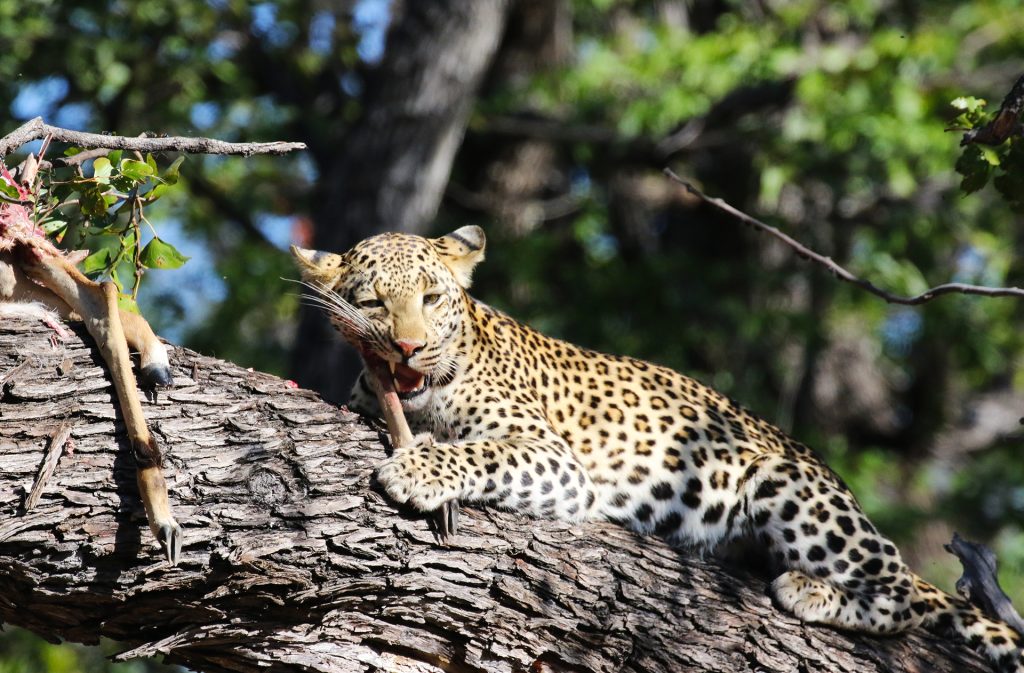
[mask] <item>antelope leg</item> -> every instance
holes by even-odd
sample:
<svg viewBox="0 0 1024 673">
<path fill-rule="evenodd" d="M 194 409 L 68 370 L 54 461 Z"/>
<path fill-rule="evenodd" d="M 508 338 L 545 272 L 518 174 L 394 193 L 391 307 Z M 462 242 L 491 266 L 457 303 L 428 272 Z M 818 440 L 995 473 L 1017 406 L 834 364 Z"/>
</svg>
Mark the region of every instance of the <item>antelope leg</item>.
<svg viewBox="0 0 1024 673">
<path fill-rule="evenodd" d="M 141 315 L 117 309 L 129 349 L 140 353 L 140 375 L 142 387 L 146 389 L 158 386 L 170 386 L 173 382 L 165 347 L 153 332 L 147 321 Z M 54 310 L 65 320 L 83 319 L 68 303 L 52 291 L 26 278 L 9 253 L 1 252 L 0 263 L 5 265 L 4 272 L 0 272 L 0 301 L 27 302 L 39 302 Z M 92 283 L 71 264 L 60 258 L 47 255 L 56 264 L 74 271 L 73 279 L 80 279 L 87 283 Z M 37 254 L 46 255 L 46 251 L 33 248 Z"/>
<path fill-rule="evenodd" d="M 117 289 L 110 283 L 97 283 L 88 279 L 64 258 L 26 241 L 14 249 L 21 269 L 30 277 L 50 290 L 83 320 L 89 333 L 93 336 L 110 371 L 136 463 L 138 488 L 146 511 L 150 529 L 161 544 L 170 563 L 175 564 L 179 560 L 182 543 L 182 532 L 170 509 L 166 484 L 162 474 L 162 456 L 156 441 L 148 430 L 137 393 L 126 338 L 117 304 Z"/>
</svg>

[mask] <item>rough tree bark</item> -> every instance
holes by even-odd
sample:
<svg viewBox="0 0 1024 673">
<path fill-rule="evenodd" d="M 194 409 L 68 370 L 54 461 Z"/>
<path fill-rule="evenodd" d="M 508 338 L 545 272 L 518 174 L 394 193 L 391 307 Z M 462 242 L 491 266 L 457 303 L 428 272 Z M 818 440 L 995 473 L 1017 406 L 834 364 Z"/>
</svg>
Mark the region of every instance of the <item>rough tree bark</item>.
<svg viewBox="0 0 1024 673">
<path fill-rule="evenodd" d="M 454 155 L 461 142 L 475 95 L 503 34 L 509 0 L 417 0 L 395 4 L 395 13 L 382 62 L 366 73 L 360 115 L 337 147 L 324 148 L 320 155 L 322 195 L 314 201 L 314 248 L 342 252 L 367 236 L 386 231 L 421 233 L 435 215 L 447 183 Z M 357 361 L 341 347 L 320 310 L 303 311 L 291 365 L 295 380 L 335 401 L 345 400 L 359 370 Z"/>
<path fill-rule="evenodd" d="M 437 545 L 425 517 L 395 509 L 372 484 L 373 466 L 386 454 L 378 428 L 284 381 L 182 349 L 173 349 L 171 361 L 178 384 L 145 408 L 151 427 L 166 449 L 172 498 L 187 533 L 182 563 L 169 568 L 148 535 L 112 394 L 97 353 L 77 336 L 55 347 L 49 329 L 25 320 L 0 323 L 0 621 L 25 627 L 47 637 L 94 643 L 102 635 L 125 642 L 128 657 L 158 654 L 199 671 L 526 671 L 958 671 L 986 671 L 984 663 L 959 645 L 919 631 L 887 640 L 804 626 L 771 606 L 763 580 L 705 561 L 608 524 L 571 525 L 464 507 L 460 534 L 446 546 Z M 71 441 L 29 512 L 23 506 L 47 460 L 49 443 L 69 426 Z"/>
</svg>

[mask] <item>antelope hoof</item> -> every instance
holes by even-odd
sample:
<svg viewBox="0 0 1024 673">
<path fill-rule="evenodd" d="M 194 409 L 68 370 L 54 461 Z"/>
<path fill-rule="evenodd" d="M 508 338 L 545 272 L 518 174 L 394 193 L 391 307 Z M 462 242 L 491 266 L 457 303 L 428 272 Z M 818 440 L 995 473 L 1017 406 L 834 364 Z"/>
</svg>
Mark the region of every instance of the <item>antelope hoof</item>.
<svg viewBox="0 0 1024 673">
<path fill-rule="evenodd" d="M 140 381 L 143 388 L 167 387 L 173 385 L 173 378 L 168 365 L 155 363 L 152 363 L 141 368 L 140 375 Z"/>
<path fill-rule="evenodd" d="M 183 534 L 181 528 L 175 521 L 171 523 L 161 525 L 156 532 L 156 536 L 166 554 L 166 558 L 171 565 L 176 565 L 180 559 L 183 538 Z"/>
</svg>

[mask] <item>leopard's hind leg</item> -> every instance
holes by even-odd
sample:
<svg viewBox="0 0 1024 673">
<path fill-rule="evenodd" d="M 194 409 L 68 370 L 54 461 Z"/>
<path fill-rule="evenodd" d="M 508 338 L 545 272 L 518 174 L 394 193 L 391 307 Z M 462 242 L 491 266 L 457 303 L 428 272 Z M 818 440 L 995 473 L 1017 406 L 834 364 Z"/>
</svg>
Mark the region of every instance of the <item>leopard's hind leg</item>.
<svg viewBox="0 0 1024 673">
<path fill-rule="evenodd" d="M 742 526 L 766 546 L 784 572 L 772 582 L 772 593 L 780 605 L 805 621 L 823 623 L 847 629 L 881 633 L 901 631 L 922 620 L 911 608 L 914 594 L 913 575 L 903 562 L 894 544 L 879 534 L 863 513 L 855 499 L 838 477 L 823 465 L 800 456 L 769 454 L 755 460 L 744 475 L 741 500 Z"/>
<path fill-rule="evenodd" d="M 826 624 L 840 628 L 880 634 L 900 632 L 918 625 L 950 628 L 968 643 L 983 652 L 1002 671 L 1024 673 L 1021 636 L 1005 624 L 984 615 L 977 608 L 932 586 L 908 569 L 894 544 L 876 530 L 842 481 L 824 465 L 800 456 L 768 455 L 755 460 L 744 476 L 740 510 L 743 526 L 770 550 L 778 564 L 786 570 L 771 583 L 772 595 L 783 608 L 805 621 Z"/>
</svg>

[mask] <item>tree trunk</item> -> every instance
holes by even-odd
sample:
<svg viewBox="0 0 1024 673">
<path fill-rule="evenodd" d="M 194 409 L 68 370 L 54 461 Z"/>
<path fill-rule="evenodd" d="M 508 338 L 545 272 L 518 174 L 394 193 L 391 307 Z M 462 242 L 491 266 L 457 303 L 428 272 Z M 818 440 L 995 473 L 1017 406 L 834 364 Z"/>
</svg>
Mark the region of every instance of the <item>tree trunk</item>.
<svg viewBox="0 0 1024 673">
<path fill-rule="evenodd" d="M 386 231 L 422 232 L 436 213 L 481 80 L 497 48 L 504 29 L 508 0 L 413 0 L 395 5 L 397 14 L 390 29 L 382 63 L 367 72 L 360 116 L 338 146 L 319 156 L 321 198 L 314 199 L 315 248 L 341 252 L 367 236 Z M 360 368 L 357 361 L 341 347 L 320 310 L 303 310 L 291 367 L 297 381 L 334 401 L 345 400 Z"/>
<path fill-rule="evenodd" d="M 961 646 L 922 632 L 883 639 L 803 625 L 771 606 L 764 582 L 606 523 L 574 525 L 464 507 L 460 534 L 443 547 L 436 542 L 425 516 L 395 509 L 371 480 L 374 466 L 386 455 L 379 429 L 285 381 L 177 348 L 170 357 L 177 384 L 146 407 L 148 421 L 165 449 L 172 503 L 186 534 L 182 563 L 171 568 L 160 558 L 137 497 L 131 459 L 97 352 L 77 336 L 56 347 L 46 326 L 13 319 L 0 325 L 0 619 L 48 637 L 90 643 L 105 635 L 132 647 L 123 657 L 164 654 L 167 660 L 200 671 L 667 671 L 986 671 L 986 666 Z M 72 441 L 29 512 L 23 506 L 44 463 L 51 435 L 68 423 Z"/>
</svg>

